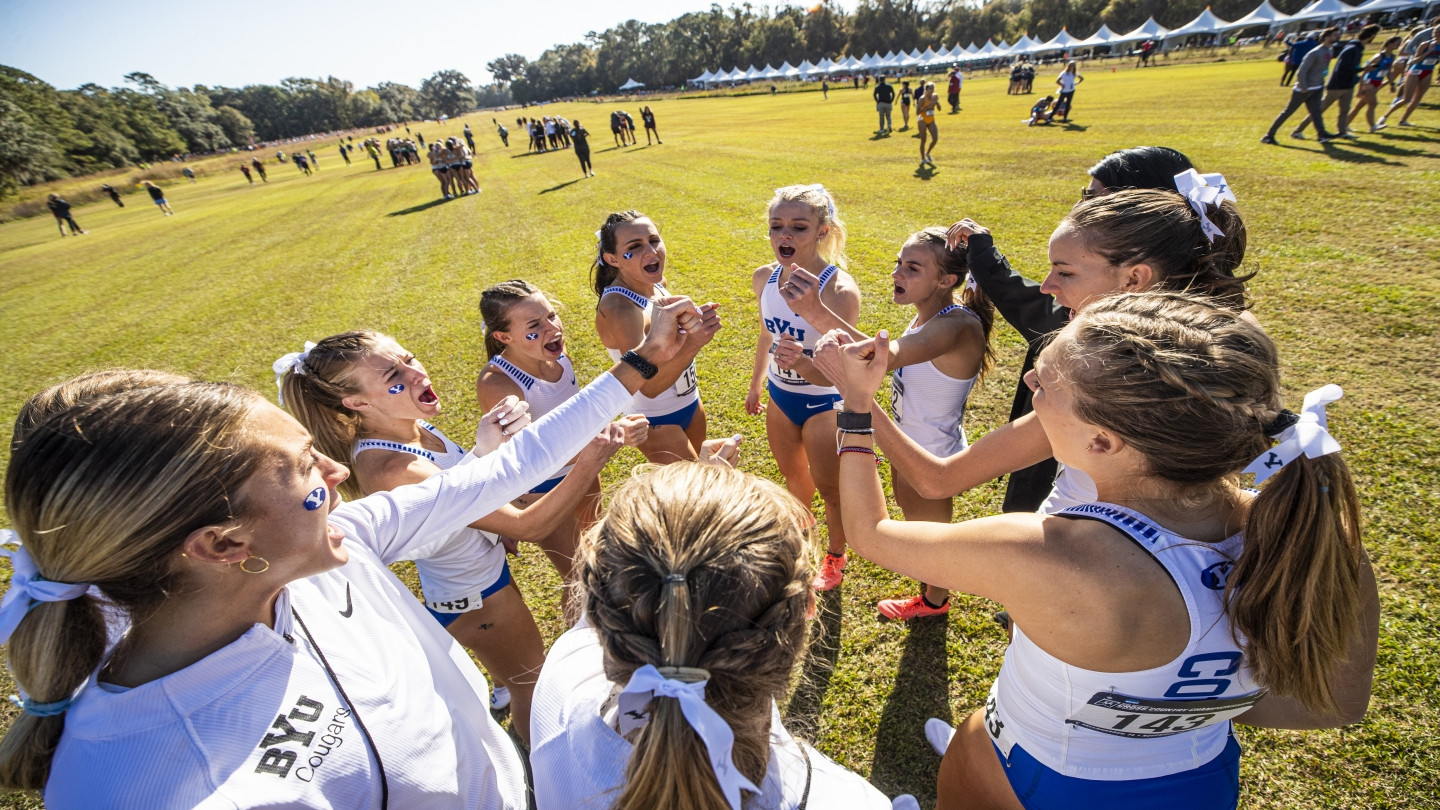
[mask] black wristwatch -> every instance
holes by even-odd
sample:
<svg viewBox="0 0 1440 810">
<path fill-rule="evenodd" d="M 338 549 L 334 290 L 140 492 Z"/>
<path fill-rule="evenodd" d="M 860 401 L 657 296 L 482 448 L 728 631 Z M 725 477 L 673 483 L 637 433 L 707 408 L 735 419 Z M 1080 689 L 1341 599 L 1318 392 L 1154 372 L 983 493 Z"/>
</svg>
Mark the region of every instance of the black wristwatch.
<svg viewBox="0 0 1440 810">
<path fill-rule="evenodd" d="M 841 410 L 837 414 L 837 427 L 843 431 L 863 431 L 872 429 L 872 416 L 871 412 L 860 413 Z"/>
<path fill-rule="evenodd" d="M 658 367 L 646 360 L 633 350 L 624 353 L 620 358 L 620 362 L 627 364 L 636 370 L 645 380 L 649 380 L 655 377 L 658 372 Z"/>
</svg>

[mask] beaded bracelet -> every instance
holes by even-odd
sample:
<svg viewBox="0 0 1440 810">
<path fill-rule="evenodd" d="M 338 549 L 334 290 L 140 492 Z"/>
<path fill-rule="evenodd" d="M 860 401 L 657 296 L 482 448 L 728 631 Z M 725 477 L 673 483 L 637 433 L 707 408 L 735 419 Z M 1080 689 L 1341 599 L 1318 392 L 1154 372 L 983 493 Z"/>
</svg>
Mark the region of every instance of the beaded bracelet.
<svg viewBox="0 0 1440 810">
<path fill-rule="evenodd" d="M 863 453 L 873 456 L 877 455 L 872 448 L 857 446 L 840 446 L 837 451 L 837 456 L 842 455 L 848 452 Z"/>
</svg>

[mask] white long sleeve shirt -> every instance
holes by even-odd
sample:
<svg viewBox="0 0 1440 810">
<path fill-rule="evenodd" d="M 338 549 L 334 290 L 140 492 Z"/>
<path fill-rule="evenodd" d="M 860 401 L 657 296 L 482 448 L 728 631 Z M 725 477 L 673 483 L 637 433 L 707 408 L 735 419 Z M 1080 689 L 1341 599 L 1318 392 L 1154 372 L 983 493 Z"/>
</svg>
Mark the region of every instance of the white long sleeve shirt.
<svg viewBox="0 0 1440 810">
<path fill-rule="evenodd" d="M 420 545 L 488 514 L 534 486 L 575 454 L 633 399 L 608 373 L 492 454 L 432 476 L 423 482 L 340 505 L 329 520 L 344 532 L 349 561 L 337 569 L 287 585 L 277 599 L 274 629 L 257 623 L 240 638 L 187 668 L 129 690 L 98 683 L 94 675 L 69 711 L 44 794 L 50 810 L 73 808 L 379 808 L 384 794 L 390 808 L 523 808 L 526 804 L 522 763 L 509 738 L 488 713 L 488 684 L 471 660 L 386 566 Z"/>
</svg>

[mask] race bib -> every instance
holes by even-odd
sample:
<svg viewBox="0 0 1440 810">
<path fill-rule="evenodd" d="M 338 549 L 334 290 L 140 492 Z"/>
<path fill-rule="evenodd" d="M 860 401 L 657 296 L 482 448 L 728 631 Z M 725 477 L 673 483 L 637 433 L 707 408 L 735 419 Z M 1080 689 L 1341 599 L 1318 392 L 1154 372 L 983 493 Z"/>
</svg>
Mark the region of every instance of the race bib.
<svg viewBox="0 0 1440 810">
<path fill-rule="evenodd" d="M 903 424 L 903 410 L 904 384 L 898 370 L 892 375 L 891 382 L 892 389 L 891 396 L 891 406 L 894 421 L 898 424 Z"/>
<path fill-rule="evenodd" d="M 678 396 L 687 396 L 695 391 L 698 385 L 698 377 L 693 361 L 685 370 L 677 380 L 674 386 L 674 390 Z"/>
<path fill-rule="evenodd" d="M 1133 738 L 1157 738 L 1200 729 L 1228 721 L 1250 709 L 1263 698 L 1267 690 L 1263 689 L 1252 694 L 1236 698 L 1216 700 L 1159 700 L 1130 697 L 1112 692 L 1098 692 L 1067 719 L 1066 723 L 1112 735 Z"/>
<path fill-rule="evenodd" d="M 427 606 L 436 613 L 462 613 L 470 610 L 477 609 L 481 606 L 482 600 L 478 595 L 473 598 L 467 597 L 445 601 L 426 601 Z"/>
<path fill-rule="evenodd" d="M 779 367 L 773 356 L 776 352 L 778 342 L 772 342 L 769 352 L 772 356 L 770 363 L 770 369 L 771 373 L 786 383 L 793 385 L 810 385 L 809 381 L 804 378 L 798 371 L 791 369 L 784 369 Z M 812 355 L 811 350 L 804 350 L 807 356 Z"/>
</svg>

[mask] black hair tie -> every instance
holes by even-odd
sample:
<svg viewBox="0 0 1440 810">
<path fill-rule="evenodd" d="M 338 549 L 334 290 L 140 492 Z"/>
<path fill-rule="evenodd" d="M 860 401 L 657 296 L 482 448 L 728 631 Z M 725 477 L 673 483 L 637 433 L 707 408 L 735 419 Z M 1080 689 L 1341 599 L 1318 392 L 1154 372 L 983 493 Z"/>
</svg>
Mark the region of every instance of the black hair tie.
<svg viewBox="0 0 1440 810">
<path fill-rule="evenodd" d="M 1278 415 L 1264 427 L 1264 433 L 1268 436 L 1274 438 L 1296 424 L 1300 419 L 1299 415 L 1287 409 L 1282 409 Z"/>
</svg>

